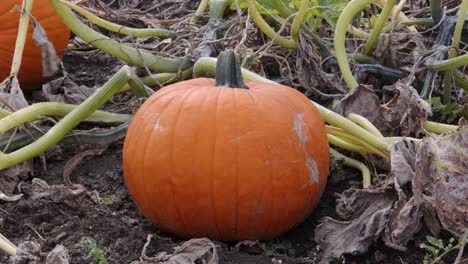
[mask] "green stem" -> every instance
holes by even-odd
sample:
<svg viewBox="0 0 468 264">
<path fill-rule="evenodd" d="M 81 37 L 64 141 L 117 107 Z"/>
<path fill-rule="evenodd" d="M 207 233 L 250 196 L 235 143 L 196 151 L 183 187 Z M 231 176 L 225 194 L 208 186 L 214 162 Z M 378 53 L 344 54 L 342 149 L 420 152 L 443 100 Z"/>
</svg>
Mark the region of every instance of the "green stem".
<svg viewBox="0 0 468 264">
<path fill-rule="evenodd" d="M 336 136 L 346 139 L 348 139 L 355 143 L 364 147 L 369 150 L 374 154 L 376 154 L 386 159 L 390 160 L 390 155 L 388 150 L 383 150 L 379 149 L 371 144 L 367 141 L 365 139 L 359 138 L 352 134 L 353 131 L 347 131 L 341 128 L 327 125 L 326 126 L 327 133 Z M 383 138 L 379 139 L 385 144 L 387 144 L 385 140 Z"/>
<path fill-rule="evenodd" d="M 278 0 L 271 0 L 271 3 L 278 12 L 281 17 L 286 18 L 292 15 L 294 13 L 282 2 L 284 1 Z"/>
<path fill-rule="evenodd" d="M 379 137 L 384 138 L 384 137 L 378 129 L 366 118 L 360 115 L 352 113 L 351 113 L 347 115 L 347 118 L 359 125 L 368 131 Z"/>
<path fill-rule="evenodd" d="M 37 119 L 44 116 L 64 117 L 78 107 L 77 105 L 67 104 L 55 102 L 43 102 L 39 103 L 36 103 L 12 113 L 0 120 L 0 135 L 11 129 L 30 121 Z M 96 111 L 85 120 L 85 122 L 106 123 L 114 124 L 127 122 L 127 121 L 132 119 L 132 115 L 111 113 L 102 111 Z"/>
<path fill-rule="evenodd" d="M 163 72 L 177 72 L 183 61 L 183 59 L 170 59 L 157 56 L 146 51 L 138 50 L 132 47 L 124 45 L 97 32 L 86 25 L 77 18 L 71 9 L 61 3 L 57 0 L 49 0 L 49 2 L 56 12 L 61 18 L 64 24 L 72 30 L 75 34 L 86 42 L 103 51 L 124 61 L 141 67 L 146 66 L 151 70 Z"/>
<path fill-rule="evenodd" d="M 151 96 L 150 92 L 147 89 L 145 85 L 141 79 L 138 76 L 134 75 L 128 78 L 128 84 L 130 88 L 133 92 L 136 95 L 141 98 L 147 98 Z"/>
<path fill-rule="evenodd" d="M 468 64 L 468 54 L 466 54 L 457 57 L 440 61 L 432 63 L 429 63 L 428 66 L 431 70 L 432 69 L 439 71 L 444 71 L 454 69 Z"/>
<path fill-rule="evenodd" d="M 466 15 L 468 10 L 468 0 L 463 0 L 462 4 L 460 8 L 459 14 L 456 25 L 454 30 L 451 47 L 453 48 L 449 50 L 448 55 L 448 59 L 453 59 L 457 54 L 456 50 L 458 49 L 465 20 Z M 454 75 L 454 70 L 447 70 L 444 74 L 444 103 L 449 105 L 451 98 L 451 91 L 452 79 Z"/>
<path fill-rule="evenodd" d="M 86 131 L 80 130 L 73 130 L 59 141 L 62 144 L 90 144 L 100 146 L 105 146 L 125 137 L 129 125 L 131 121 L 129 121 L 118 126 L 104 130 L 100 129 Z M 22 147 L 26 146 L 32 142 L 37 138 L 41 136 L 52 128 L 44 126 L 38 126 L 36 130 L 34 126 L 27 132 L 21 132 L 17 133 L 12 137 L 2 139 L 0 136 L 0 149 L 4 149 L 8 146 L 9 147 L 5 151 L 11 152 Z"/>
<path fill-rule="evenodd" d="M 249 89 L 244 82 L 242 75 L 240 63 L 239 59 L 236 55 L 234 51 L 230 50 L 227 50 L 222 52 L 219 56 L 217 60 L 216 73 L 216 79 L 215 86 L 220 87 L 226 87 L 244 89 Z"/>
<path fill-rule="evenodd" d="M 453 125 L 438 123 L 430 121 L 425 121 L 423 125 L 424 129 L 431 132 L 440 134 L 450 132 L 456 131 L 458 128 L 458 126 L 454 125 Z"/>
<path fill-rule="evenodd" d="M 62 119 L 50 130 L 45 134 L 34 142 L 27 146 L 8 154 L 0 153 L 0 170 L 8 168 L 17 164 L 35 157 L 39 155 L 61 140 L 68 132 L 93 113 L 127 83 L 129 77 L 134 74 L 128 66 L 124 66 L 108 81 L 91 96 Z"/>
<path fill-rule="evenodd" d="M 10 113 L 10 112 L 0 107 L 0 120 L 5 117 L 9 115 Z"/>
<path fill-rule="evenodd" d="M 362 180 L 363 188 L 369 188 L 371 184 L 371 177 L 369 169 L 362 163 L 354 159 L 347 157 L 335 150 L 331 148 L 330 147 L 330 152 L 331 156 L 338 160 L 343 160 L 343 164 L 347 166 L 352 167 L 359 170 L 361 172 L 362 176 Z"/>
<path fill-rule="evenodd" d="M 434 22 L 432 18 L 414 18 L 404 22 L 401 22 L 401 24 L 406 25 L 430 25 L 434 24 Z"/>
<path fill-rule="evenodd" d="M 194 65 L 193 70 L 194 76 L 199 77 L 206 76 L 213 77 L 215 76 L 217 60 L 216 58 L 207 57 L 203 57 L 203 58 L 198 59 L 196 63 Z M 277 83 L 268 79 L 258 75 L 246 69 L 243 68 L 241 69 L 244 80 L 257 81 L 273 84 L 277 84 Z"/>
<path fill-rule="evenodd" d="M 209 5 L 210 11 L 209 9 L 210 17 L 211 18 L 218 19 L 222 19 L 224 16 L 224 12 L 227 4 L 227 0 L 211 0 L 209 1 Z"/>
<path fill-rule="evenodd" d="M 292 24 L 291 29 L 291 36 L 294 41 L 298 43 L 299 41 L 299 30 L 304 20 L 308 5 L 309 5 L 309 0 L 302 0 L 301 3 L 299 11 L 295 17 Z"/>
<path fill-rule="evenodd" d="M 179 80 L 179 75 L 176 73 L 157 73 L 159 74 L 154 74 L 146 76 L 140 78 L 144 85 L 151 87 L 156 86 L 164 85 L 168 84 L 173 83 Z M 184 81 L 185 80 L 191 77 L 193 73 L 193 69 L 191 68 L 183 72 L 181 77 Z M 119 92 L 119 93 L 131 90 L 130 84 L 126 84 Z M 0 116 L 1 118 L 1 114 L 0 112 Z"/>
<path fill-rule="evenodd" d="M 63 4 L 82 15 L 83 16 L 93 23 L 107 30 L 125 35 L 135 37 L 150 37 L 173 38 L 177 35 L 172 31 L 164 29 L 148 28 L 132 28 L 116 24 L 108 21 L 97 16 L 85 9 L 73 3 L 62 0 L 58 0 Z"/>
<path fill-rule="evenodd" d="M 349 2 L 342 12 L 339 17 L 336 25 L 334 39 L 335 53 L 343 78 L 347 85 L 351 90 L 355 88 L 359 85 L 355 79 L 353 75 L 348 62 L 346 53 L 345 42 L 346 34 L 348 26 L 351 22 L 355 15 L 359 12 L 365 7 L 373 3 L 376 0 L 355 0 L 350 2 Z"/>
<path fill-rule="evenodd" d="M 297 48 L 298 43 L 292 39 L 288 39 L 280 35 L 272 29 L 268 23 L 264 20 L 262 16 L 256 8 L 254 1 L 255 0 L 247 0 L 248 8 L 250 14 L 252 18 L 256 24 L 265 35 L 272 39 L 274 43 L 282 46 L 286 48 L 294 49 Z"/>
<path fill-rule="evenodd" d="M 209 0 L 202 0 L 199 5 L 191 21 L 195 23 L 198 22 L 203 13 L 205 12 L 208 7 Z"/>
<path fill-rule="evenodd" d="M 398 0 L 388 0 L 385 5 L 380 15 L 377 20 L 376 24 L 363 48 L 364 52 L 363 53 L 367 55 L 370 55 L 374 49 L 377 43 L 379 37 L 385 25 L 385 24 L 392 12 L 392 10 L 395 5 L 397 1 Z"/>
<path fill-rule="evenodd" d="M 357 145 L 347 141 L 339 137 L 332 134 L 327 133 L 327 135 L 329 143 L 346 150 L 353 152 L 370 154 L 374 153 L 372 151 L 360 145 Z"/>
<path fill-rule="evenodd" d="M 468 92 L 468 79 L 464 78 L 462 73 L 458 70 L 455 70 L 454 73 L 455 84 L 463 89 Z"/>
<path fill-rule="evenodd" d="M 433 20 L 435 24 L 438 24 L 440 21 L 442 17 L 442 5 L 440 0 L 430 0 L 431 15 Z"/>
<path fill-rule="evenodd" d="M 20 69 L 27 36 L 33 3 L 34 0 L 23 0 L 20 18 L 19 21 L 18 31 L 16 40 L 15 47 L 11 69 L 10 76 L 16 76 Z"/>
<path fill-rule="evenodd" d="M 8 255 L 12 256 L 16 256 L 17 252 L 17 247 L 5 237 L 0 233 L 0 249 L 7 253 Z"/>
</svg>

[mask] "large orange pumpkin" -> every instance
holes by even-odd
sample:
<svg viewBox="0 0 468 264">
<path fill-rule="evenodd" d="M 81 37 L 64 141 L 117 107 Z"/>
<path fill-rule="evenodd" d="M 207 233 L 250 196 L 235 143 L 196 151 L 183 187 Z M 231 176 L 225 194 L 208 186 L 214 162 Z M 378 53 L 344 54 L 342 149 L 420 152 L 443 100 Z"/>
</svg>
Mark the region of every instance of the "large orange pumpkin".
<svg viewBox="0 0 468 264">
<path fill-rule="evenodd" d="M 0 0 L 0 81 L 4 80 L 10 73 L 17 35 L 21 6 L 22 8 L 22 0 Z M 64 25 L 47 0 L 35 0 L 33 5 L 32 14 L 35 19 L 37 19 L 46 32 L 49 40 L 54 46 L 60 57 L 68 43 L 70 36 L 70 30 Z M 33 31 L 33 27 L 30 25 L 23 55 L 22 62 L 18 78 L 23 89 L 29 90 L 30 89 L 40 88 L 41 83 L 45 80 L 42 74 L 42 57 L 40 48 L 38 47 L 32 37 Z"/>
<path fill-rule="evenodd" d="M 233 52 L 225 52 L 219 57 L 216 76 L 217 80 L 201 78 L 180 82 L 161 89 L 150 97 L 137 112 L 128 130 L 124 145 L 123 156 L 124 171 L 127 187 L 135 202 L 145 216 L 161 229 L 184 238 L 203 237 L 225 241 L 258 240 L 270 239 L 281 234 L 302 222 L 314 209 L 326 185 L 328 175 L 329 149 L 324 123 L 318 111 L 303 94 L 289 87 L 248 81 L 244 86 L 237 59 Z"/>
</svg>

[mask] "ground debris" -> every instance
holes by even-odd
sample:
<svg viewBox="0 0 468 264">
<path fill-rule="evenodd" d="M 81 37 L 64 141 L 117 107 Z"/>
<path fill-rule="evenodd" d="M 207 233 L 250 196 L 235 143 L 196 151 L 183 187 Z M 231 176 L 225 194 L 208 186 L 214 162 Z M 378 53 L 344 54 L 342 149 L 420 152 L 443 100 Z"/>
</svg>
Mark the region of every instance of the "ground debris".
<svg viewBox="0 0 468 264">
<path fill-rule="evenodd" d="M 344 98 L 339 101 L 335 107 L 335 111 L 343 115 L 353 113 L 361 115 L 365 117 L 372 123 L 386 136 L 408 136 L 418 134 L 423 126 L 423 122 L 432 114 L 429 104 L 420 98 L 416 90 L 411 86 L 409 77 L 399 81 L 395 84 L 386 88 L 393 90 L 396 94 L 390 101 L 383 105 L 373 89 L 373 87 L 368 85 L 360 85 L 354 89 Z"/>
<path fill-rule="evenodd" d="M 322 223 L 315 230 L 315 240 L 324 252 L 320 263 L 328 263 L 344 254 L 361 254 L 366 253 L 370 245 L 379 239 L 383 240 L 386 246 L 402 251 L 407 250 L 407 243 L 412 240 L 419 231 L 424 223 L 435 236 L 440 229 L 439 222 L 441 226 L 454 231 L 461 235 L 468 226 L 468 163 L 468 127 L 465 123 L 455 132 L 440 136 L 429 136 L 425 138 L 419 148 L 410 140 L 403 138 L 395 143 L 392 150 L 392 170 L 385 181 L 378 186 L 368 189 L 350 189 L 339 195 L 336 211 L 342 221 L 326 217 L 322 219 Z"/>
<path fill-rule="evenodd" d="M 141 260 L 132 262 L 131 264 L 190 264 L 194 263 L 213 264 L 219 264 L 219 259 L 215 244 L 210 240 L 206 238 L 198 238 L 189 240 L 185 242 L 180 246 L 176 246 L 174 253 L 170 254 L 166 252 L 162 252 L 158 253 L 155 257 L 146 257 L 146 248 L 152 238 L 149 235 L 148 241 L 143 250 Z"/>
</svg>

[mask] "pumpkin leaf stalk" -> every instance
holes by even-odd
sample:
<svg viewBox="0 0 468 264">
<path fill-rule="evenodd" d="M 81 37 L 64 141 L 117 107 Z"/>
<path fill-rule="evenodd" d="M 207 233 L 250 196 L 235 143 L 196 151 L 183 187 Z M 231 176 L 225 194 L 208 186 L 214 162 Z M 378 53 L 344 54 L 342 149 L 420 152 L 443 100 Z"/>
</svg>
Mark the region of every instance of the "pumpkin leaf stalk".
<svg viewBox="0 0 468 264">
<path fill-rule="evenodd" d="M 91 115 L 110 98 L 119 91 L 124 85 L 128 83 L 128 79 L 135 73 L 127 66 L 123 66 L 117 73 L 90 97 L 59 121 L 54 127 L 41 137 L 34 142 L 27 146 L 8 154 L 0 152 L 0 170 L 5 169 L 32 158 L 38 156 L 57 143 L 69 132 L 80 123 Z M 4 117 L 0 122 L 4 121 Z"/>
<path fill-rule="evenodd" d="M 241 69 L 240 62 L 238 56 L 236 56 L 235 52 L 231 50 L 221 52 L 217 61 L 216 74 L 216 81 L 215 86 L 225 86 L 233 88 L 237 88 L 248 89 L 247 85 L 244 82 Z"/>
<path fill-rule="evenodd" d="M 2 250 L 11 256 L 16 256 L 17 251 L 17 247 L 5 237 L 0 233 L 0 249 Z"/>
<path fill-rule="evenodd" d="M 34 0 L 23 0 L 20 18 L 19 23 L 18 32 L 16 41 L 14 54 L 10 76 L 15 76 L 18 74 L 21 64 L 24 49 L 27 37 L 27 33 L 28 31 L 31 14 L 33 3 Z"/>
</svg>

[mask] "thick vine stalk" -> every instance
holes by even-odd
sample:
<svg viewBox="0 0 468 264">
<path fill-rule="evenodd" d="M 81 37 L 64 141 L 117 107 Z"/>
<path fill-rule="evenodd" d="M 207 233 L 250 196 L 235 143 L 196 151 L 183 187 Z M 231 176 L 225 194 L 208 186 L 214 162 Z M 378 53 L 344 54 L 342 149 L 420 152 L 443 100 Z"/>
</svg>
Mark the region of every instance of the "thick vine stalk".
<svg viewBox="0 0 468 264">
<path fill-rule="evenodd" d="M 347 166 L 352 167 L 359 170 L 361 172 L 362 176 L 362 180 L 363 188 L 369 188 L 371 184 L 371 175 L 369 169 L 362 163 L 358 161 L 345 156 L 332 148 L 330 148 L 330 152 L 331 156 L 338 160 L 343 160 L 343 164 Z"/>
<path fill-rule="evenodd" d="M 20 69 L 24 50 L 28 32 L 31 14 L 33 3 L 34 0 L 23 0 L 22 5 L 21 13 L 19 21 L 18 31 L 17 36 L 11 69 L 10 76 L 17 76 Z"/>
<path fill-rule="evenodd" d="M 93 113 L 103 104 L 126 84 L 130 76 L 134 74 L 132 70 L 128 66 L 124 66 L 108 81 L 91 96 L 62 119 L 51 129 L 45 134 L 34 142 L 27 146 L 8 154 L 0 152 L 0 170 L 5 169 L 32 158 L 39 155 L 60 141 L 67 133 Z"/>
<path fill-rule="evenodd" d="M 262 16 L 257 9 L 255 5 L 254 0 L 247 0 L 248 8 L 250 14 L 252 18 L 261 31 L 271 39 L 272 39 L 274 43 L 282 46 L 286 48 L 294 49 L 298 47 L 298 43 L 292 39 L 284 38 L 286 37 L 281 36 L 271 28 L 269 24 L 264 20 Z"/>
<path fill-rule="evenodd" d="M 17 251 L 17 247 L 5 237 L 0 233 L 0 249 L 2 250 L 11 256 L 16 256 Z"/>
<path fill-rule="evenodd" d="M 379 37 L 384 27 L 387 20 L 391 14 L 392 10 L 395 5 L 397 1 L 398 0 L 387 0 L 387 1 L 369 37 L 363 48 L 364 52 L 363 53 L 367 55 L 371 54 L 375 47 L 377 43 Z"/>
<path fill-rule="evenodd" d="M 346 51 L 345 42 L 346 34 L 348 27 L 355 15 L 359 12 L 365 7 L 374 2 L 376 0 L 353 0 L 345 7 L 339 17 L 336 25 L 334 38 L 335 54 L 342 74 L 343 78 L 347 85 L 351 90 L 355 88 L 359 85 L 354 77 L 349 65 L 347 58 Z"/>
<path fill-rule="evenodd" d="M 164 58 L 142 50 L 138 50 L 132 47 L 124 45 L 93 30 L 78 19 L 71 9 L 57 0 L 49 0 L 49 2 L 56 12 L 61 18 L 65 25 L 71 29 L 74 33 L 86 42 L 103 51 L 126 62 L 142 67 L 147 65 L 148 69 L 160 72 L 177 72 L 181 66 L 184 60 L 180 58 L 176 59 Z"/>
<path fill-rule="evenodd" d="M 52 102 L 45 102 L 41 103 L 36 103 L 21 109 L 8 115 L 0 120 L 0 135 L 11 129 L 33 120 L 44 116 L 63 117 L 70 113 L 78 107 L 77 105 Z M 124 123 L 132 119 L 133 115 L 118 114 L 101 111 L 96 111 L 83 121 L 85 122 L 104 123 L 113 124 Z"/>
<path fill-rule="evenodd" d="M 124 26 L 119 25 L 108 21 L 99 17 L 85 9 L 73 3 L 63 0 L 58 0 L 63 4 L 80 14 L 91 22 L 103 28 L 113 32 L 118 33 L 129 36 L 136 37 L 150 37 L 173 38 L 177 35 L 172 31 L 164 29 L 152 28 L 132 28 Z"/>
</svg>

